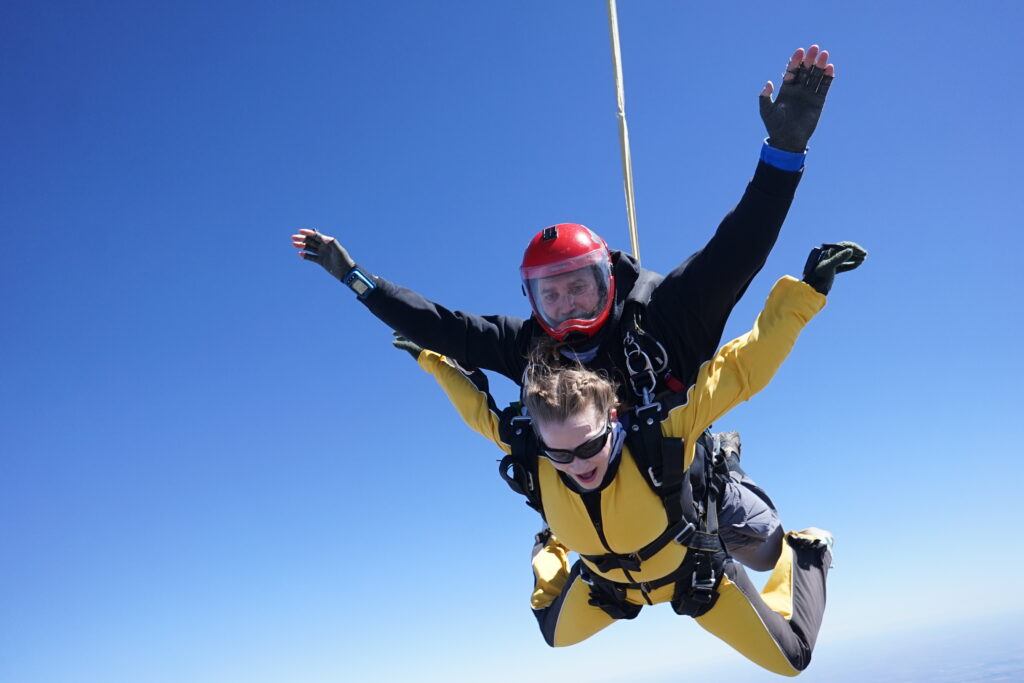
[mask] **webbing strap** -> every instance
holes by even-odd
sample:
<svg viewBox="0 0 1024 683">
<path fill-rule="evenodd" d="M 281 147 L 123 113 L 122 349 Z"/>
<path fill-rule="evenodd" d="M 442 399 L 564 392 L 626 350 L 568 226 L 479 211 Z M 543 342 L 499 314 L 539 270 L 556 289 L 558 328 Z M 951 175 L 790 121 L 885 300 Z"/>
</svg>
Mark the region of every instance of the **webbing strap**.
<svg viewBox="0 0 1024 683">
<path fill-rule="evenodd" d="M 517 415 L 511 418 L 509 423 L 511 431 L 508 435 L 511 453 L 503 457 L 499 464 L 499 474 L 512 490 L 526 497 L 528 505 L 544 517 L 538 482 L 536 478 L 536 448 L 531 449 L 533 434 L 530 417 Z"/>
<path fill-rule="evenodd" d="M 653 541 L 634 553 L 626 554 L 581 555 L 599 571 L 605 573 L 614 569 L 620 569 L 626 571 L 639 571 L 641 562 L 648 560 L 672 541 L 686 546 L 695 532 L 695 525 L 685 520 L 680 520 L 668 527 Z"/>
<path fill-rule="evenodd" d="M 705 582 L 708 575 L 715 577 L 720 581 L 720 571 L 715 571 L 717 565 L 724 561 L 724 553 L 708 553 L 699 551 L 689 550 L 680 566 L 675 570 L 667 575 L 648 582 L 622 582 L 614 581 L 590 572 L 589 582 L 605 582 L 621 589 L 633 589 L 648 594 L 659 588 L 674 583 L 678 583 L 687 587 Z M 717 587 L 718 581 L 713 579 L 713 587 Z"/>
</svg>

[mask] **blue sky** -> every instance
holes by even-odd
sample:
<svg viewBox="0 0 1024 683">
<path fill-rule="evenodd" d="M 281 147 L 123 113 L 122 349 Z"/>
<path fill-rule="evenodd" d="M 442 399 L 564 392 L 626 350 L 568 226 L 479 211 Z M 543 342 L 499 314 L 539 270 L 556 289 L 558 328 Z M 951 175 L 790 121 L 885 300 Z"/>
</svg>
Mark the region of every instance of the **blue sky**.
<svg viewBox="0 0 1024 683">
<path fill-rule="evenodd" d="M 449 306 L 475 312 L 527 314 L 516 271 L 523 247 L 536 230 L 558 221 L 582 222 L 628 250 L 604 2 L 201 3 L 83 3 L 7 0 L 0 7 L 0 313 L 4 322 L 0 343 L 0 679 L 23 681 L 210 681 L 473 680 L 482 670 L 503 681 L 534 673 L 663 678 L 690 665 L 726 666 L 736 680 L 757 680 L 759 672 L 688 622 L 658 608 L 565 651 L 546 648 L 528 611 L 530 542 L 540 522 L 495 476 L 496 449 L 462 426 L 431 379 L 389 346 L 390 332 L 319 268 L 296 259 L 287 237 L 302 226 L 336 235 L 363 266 Z M 1018 3 L 895 3 L 853 7 L 813 3 L 707 5 L 653 1 L 620 3 L 619 12 L 643 265 L 665 272 L 703 244 L 750 179 L 764 133 L 755 96 L 796 47 L 816 42 L 831 51 L 838 75 L 810 151 L 805 175 L 776 249 L 730 320 L 726 339 L 746 331 L 778 275 L 799 272 L 809 247 L 823 241 L 856 240 L 871 251 L 865 267 L 842 278 L 771 387 L 716 425 L 742 431 L 746 470 L 773 494 L 788 527 L 824 526 L 838 535 L 827 615 L 810 675 L 825 681 L 852 662 L 941 642 L 931 629 L 995 632 L 1024 615 L 1014 570 L 1023 560 L 1019 540 L 1021 325 L 1020 214 L 1019 37 L 1024 11 Z M 511 384 L 498 382 L 498 397 L 512 398 Z"/>
</svg>

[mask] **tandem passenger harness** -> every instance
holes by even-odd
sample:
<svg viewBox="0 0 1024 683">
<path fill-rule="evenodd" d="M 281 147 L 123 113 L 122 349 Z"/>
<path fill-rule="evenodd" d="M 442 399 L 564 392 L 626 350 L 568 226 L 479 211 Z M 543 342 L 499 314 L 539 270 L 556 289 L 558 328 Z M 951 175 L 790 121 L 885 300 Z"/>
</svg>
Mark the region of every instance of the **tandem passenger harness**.
<svg viewBox="0 0 1024 683">
<path fill-rule="evenodd" d="M 580 560 L 580 578 L 591 586 L 591 602 L 616 619 L 634 618 L 641 607 L 625 601 L 626 589 L 638 589 L 650 605 L 649 595 L 655 590 L 671 583 L 676 585 L 672 606 L 677 613 L 694 617 L 704 614 L 715 604 L 726 554 L 718 535 L 717 507 L 723 483 L 728 476 L 723 459 L 715 453 L 712 439 L 707 431 L 697 438 L 694 461 L 683 471 L 684 456 L 682 439 L 661 436 L 662 403 L 656 402 L 633 409 L 623 421 L 626 427 L 626 443 L 647 484 L 661 498 L 669 523 L 663 533 L 642 548 L 627 554 L 587 555 L 583 557 L 601 573 L 620 568 L 628 577 L 671 542 L 686 546 L 687 552 L 681 565 L 668 575 L 649 582 L 615 582 L 600 576 Z M 514 406 L 503 412 L 502 423 L 510 429 L 511 453 L 500 460 L 499 473 L 513 491 L 524 496 L 528 505 L 544 516 L 537 471 L 539 450 L 530 419 Z"/>
<path fill-rule="evenodd" d="M 696 617 L 706 613 L 715 603 L 727 555 L 718 535 L 718 501 L 728 474 L 723 458 L 716 451 L 709 431 L 698 436 L 693 463 L 684 471 L 684 444 L 682 439 L 662 436 L 660 426 L 667 413 L 654 393 L 667 366 L 667 354 L 658 342 L 650 338 L 662 351 L 654 363 L 639 341 L 644 334 L 638 323 L 639 306 L 632 316 L 623 339 L 630 386 L 640 400 L 621 420 L 626 429 L 626 443 L 647 484 L 661 499 L 666 511 L 668 526 L 664 532 L 644 547 L 627 554 L 588 555 L 583 557 L 601 573 L 620 568 L 630 580 L 626 582 L 611 581 L 590 570 L 586 563 L 578 562 L 581 579 L 591 586 L 591 603 L 617 619 L 633 619 L 642 607 L 626 601 L 626 589 L 639 590 L 648 604 L 650 592 L 674 582 L 676 588 L 671 604 L 678 614 Z M 503 438 L 511 447 L 511 453 L 500 460 L 499 473 L 513 491 L 526 497 L 526 503 L 544 517 L 538 474 L 539 447 L 530 418 L 521 404 L 515 403 L 502 413 L 500 422 Z M 629 575 L 670 543 L 677 543 L 688 548 L 684 560 L 678 568 L 665 576 L 650 582 L 637 582 Z"/>
</svg>

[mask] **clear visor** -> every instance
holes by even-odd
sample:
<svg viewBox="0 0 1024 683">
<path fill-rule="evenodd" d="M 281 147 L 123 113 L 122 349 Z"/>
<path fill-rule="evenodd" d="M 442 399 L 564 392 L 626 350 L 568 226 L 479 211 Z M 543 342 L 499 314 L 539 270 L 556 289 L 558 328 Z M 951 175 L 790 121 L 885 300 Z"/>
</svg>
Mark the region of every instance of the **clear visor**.
<svg viewBox="0 0 1024 683">
<path fill-rule="evenodd" d="M 528 269 L 523 267 L 524 281 L 535 313 L 553 330 L 568 322 L 577 322 L 584 325 L 597 319 L 606 308 L 610 279 L 609 264 L 598 251 L 596 261 L 589 254 L 573 258 L 569 262 L 586 259 L 584 266 L 573 269 L 560 268 L 565 262 L 555 264 L 556 272 L 550 273 L 551 266 L 541 266 Z M 545 275 L 535 275 L 531 278 L 525 277 L 528 270 L 532 273 L 538 271 L 545 271 Z"/>
<path fill-rule="evenodd" d="M 608 256 L 606 251 L 595 249 L 583 254 L 548 264 L 529 267 L 523 265 L 520 269 L 521 277 L 524 282 L 534 279 L 548 277 L 580 269 L 592 265 L 597 265 L 603 262 L 607 264 Z"/>
</svg>

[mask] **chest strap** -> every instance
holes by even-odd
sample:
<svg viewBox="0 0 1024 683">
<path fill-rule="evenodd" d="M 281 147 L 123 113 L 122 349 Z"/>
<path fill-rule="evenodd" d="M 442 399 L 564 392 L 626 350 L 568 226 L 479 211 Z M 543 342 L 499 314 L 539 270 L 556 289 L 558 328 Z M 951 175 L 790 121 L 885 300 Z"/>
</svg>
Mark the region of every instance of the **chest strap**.
<svg viewBox="0 0 1024 683">
<path fill-rule="evenodd" d="M 619 569 L 632 572 L 639 571 L 641 562 L 648 560 L 660 551 L 671 542 L 686 546 L 696 532 L 696 528 L 693 523 L 685 520 L 680 520 L 670 526 L 653 541 L 634 553 L 624 554 L 582 555 L 598 572 L 605 573 L 615 569 Z"/>
</svg>

